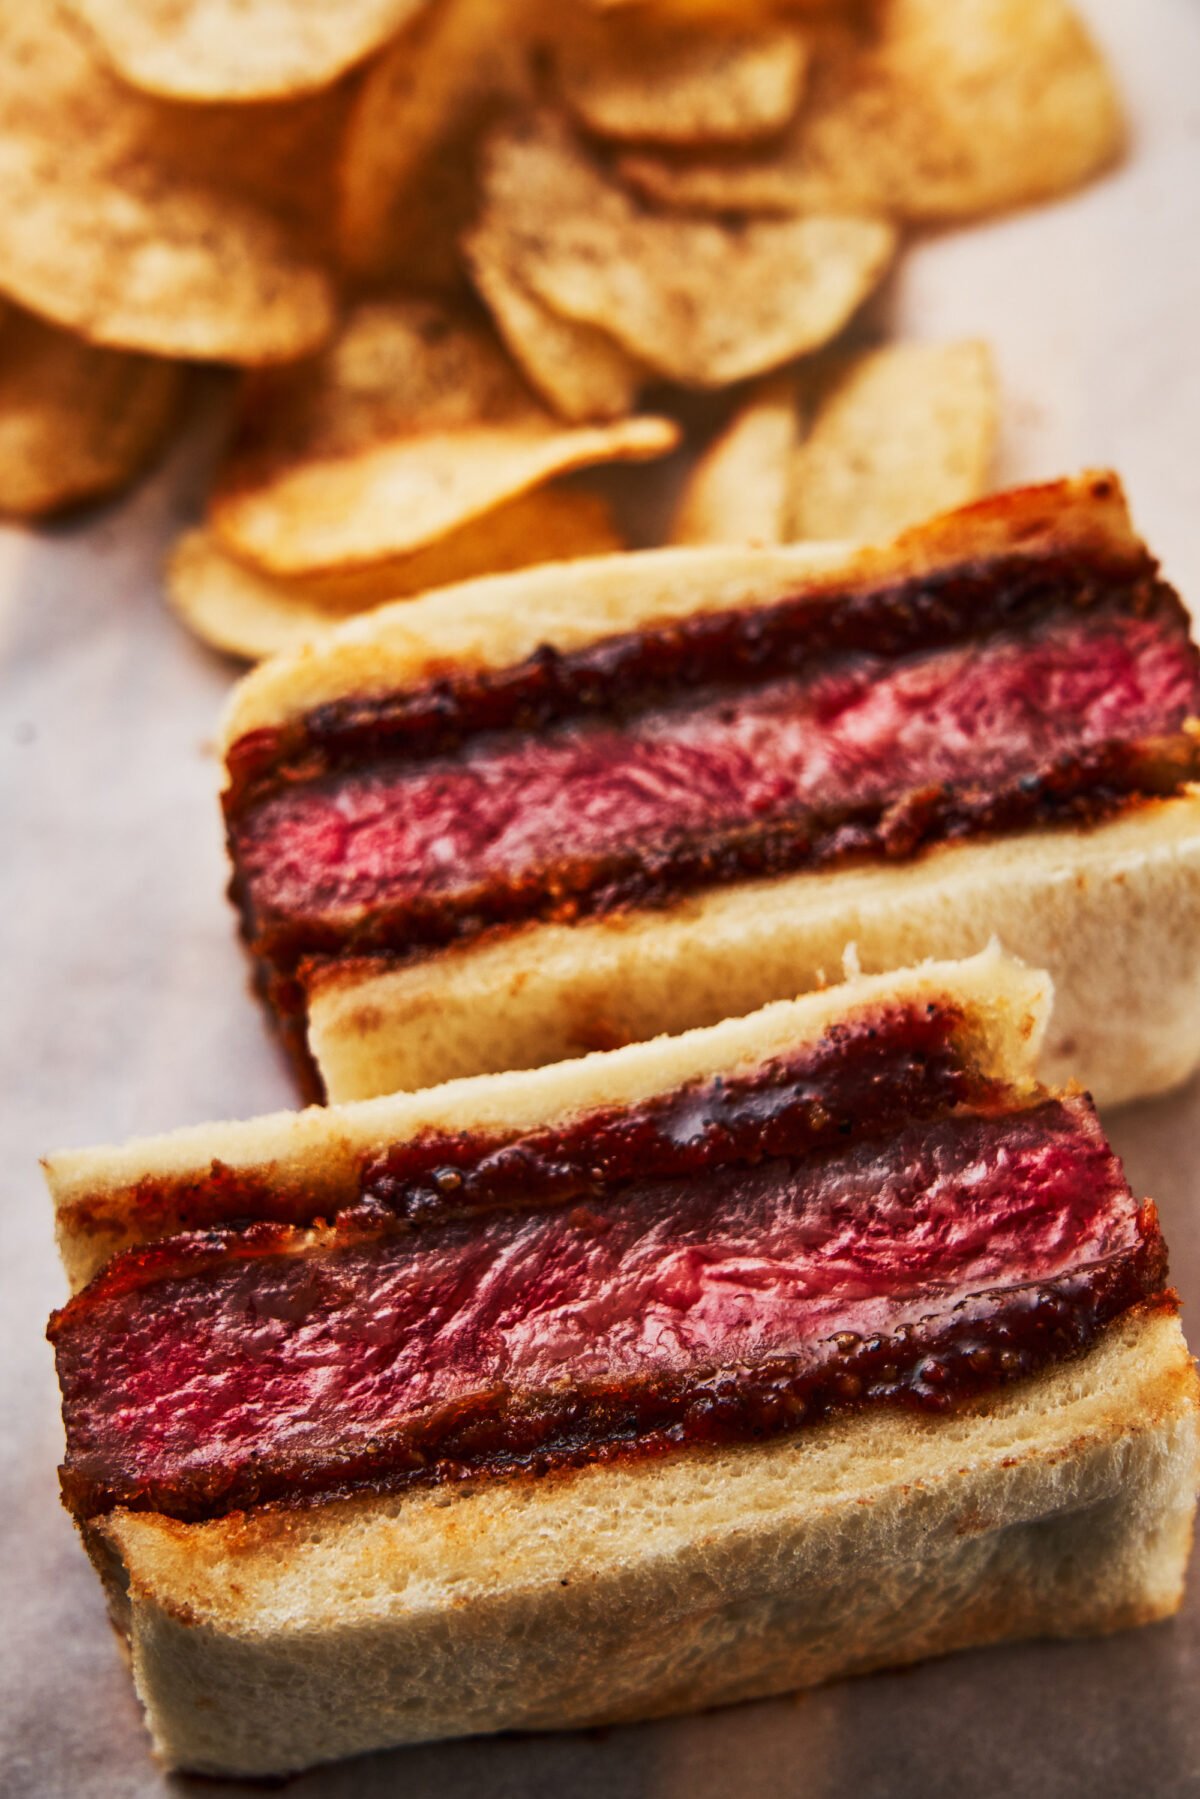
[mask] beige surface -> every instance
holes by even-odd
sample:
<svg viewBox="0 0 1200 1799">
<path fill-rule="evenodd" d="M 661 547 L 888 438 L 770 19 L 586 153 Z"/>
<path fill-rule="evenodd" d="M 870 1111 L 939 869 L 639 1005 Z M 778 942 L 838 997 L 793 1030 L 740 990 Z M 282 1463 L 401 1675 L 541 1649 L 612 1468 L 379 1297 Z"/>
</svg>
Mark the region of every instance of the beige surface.
<svg viewBox="0 0 1200 1799">
<path fill-rule="evenodd" d="M 292 1087 L 250 992 L 225 902 L 212 722 L 228 685 L 228 667 L 192 644 L 162 607 L 157 574 L 173 536 L 196 517 L 203 490 L 199 445 L 113 515 L 42 539 L 0 530 L 0 717 L 8 852 L 0 860 L 6 990 L 0 1033 L 4 1152 L 0 1498 L 6 1529 L 5 1629 L 0 1635 L 0 1721 L 5 1799 L 183 1799 L 151 1754 L 125 1664 L 115 1650 L 98 1585 L 54 1491 L 61 1437 L 44 1319 L 65 1294 L 37 1157 L 55 1143 L 111 1140 L 216 1116 L 251 1115 L 291 1103 Z M 298 1778 L 287 1799 L 725 1799 L 748 1790 L 802 1799 L 1127 1799 L 1131 1793 L 1190 1799 L 1200 1761 L 1200 1588 L 1195 1564 L 1184 1611 L 1174 1623 L 1096 1641 L 1007 1647 L 704 1715 L 594 1733 L 489 1738 L 396 1751 Z M 1194 355 L 1200 192 L 1194 97 L 1200 26 L 1195 0 L 1087 0 L 1115 60 L 1135 119 L 1137 158 L 1075 202 L 922 243 L 906 258 L 893 299 L 899 328 L 932 340 L 980 334 L 995 343 L 1004 391 L 1003 478 L 1037 478 L 1098 461 L 1119 461 L 1141 525 L 1185 594 L 1200 595 L 1194 438 L 1200 407 L 1200 359 Z M 1109 1119 L 1138 1189 L 1157 1196 L 1186 1313 L 1200 1292 L 1200 1093 L 1195 1087 Z M 220 1799 L 262 1799 L 261 1789 L 234 1783 Z"/>
</svg>

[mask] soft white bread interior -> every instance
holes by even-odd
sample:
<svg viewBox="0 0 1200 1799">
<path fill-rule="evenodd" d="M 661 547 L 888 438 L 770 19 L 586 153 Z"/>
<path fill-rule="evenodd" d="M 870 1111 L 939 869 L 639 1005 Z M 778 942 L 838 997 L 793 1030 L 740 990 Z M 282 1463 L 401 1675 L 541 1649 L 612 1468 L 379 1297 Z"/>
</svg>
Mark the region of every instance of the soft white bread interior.
<svg viewBox="0 0 1200 1799">
<path fill-rule="evenodd" d="M 420 599 L 387 605 L 317 635 L 309 644 L 267 661 L 237 684 L 227 707 L 220 736 L 223 751 L 249 730 L 281 724 L 338 697 L 386 695 L 457 670 L 501 669 L 521 661 L 546 642 L 568 652 L 605 637 L 700 613 L 764 606 L 806 593 L 829 594 L 831 604 L 853 589 L 908 577 L 978 557 L 1059 549 L 1133 558 L 1145 552 L 1132 527 L 1119 479 L 1112 472 L 1090 472 L 1072 479 L 1006 492 L 933 519 L 878 547 L 802 544 L 773 549 L 740 547 L 651 550 L 590 558 L 456 584 Z"/>
<path fill-rule="evenodd" d="M 796 874 L 689 895 L 665 910 L 512 930 L 404 966 L 368 961 L 329 964 L 312 975 L 308 995 L 309 1042 L 330 1100 L 345 1101 L 503 1068 L 526 1068 L 667 1031 L 684 1031 L 835 980 L 851 944 L 866 971 L 893 970 L 928 956 L 969 956 L 993 939 L 1052 975 L 1056 1000 L 1039 1070 L 1048 1085 L 1076 1078 L 1105 1105 L 1163 1091 L 1188 1078 L 1200 1057 L 1200 788 L 1173 799 L 1141 803 L 1122 816 L 1089 829 L 1056 829 L 934 849 L 915 862 Z"/>
<path fill-rule="evenodd" d="M 212 1774 L 273 1774 L 376 1746 L 511 1728 L 553 1728 L 647 1717 L 740 1700 L 1005 1638 L 1102 1632 L 1166 1617 L 1179 1603 L 1198 1481 L 1197 1381 L 1175 1317 L 1153 1312 L 1127 1315 L 1086 1356 L 945 1417 L 869 1412 L 775 1442 L 564 1474 L 255 1514 L 191 1526 L 148 1514 L 114 1512 L 89 1533 L 159 1751 L 170 1765 Z"/>
<path fill-rule="evenodd" d="M 118 1250 L 174 1229 L 170 1214 L 146 1206 L 146 1184 L 161 1180 L 204 1183 L 216 1162 L 232 1173 L 262 1172 L 279 1191 L 300 1189 L 333 1209 L 354 1199 L 361 1156 L 432 1130 L 519 1133 L 605 1107 L 633 1104 L 706 1076 L 753 1068 L 771 1057 L 818 1042 L 832 1024 L 887 1005 L 949 1000 L 961 1013 L 956 1033 L 966 1063 L 987 1080 L 1003 1081 L 1018 1097 L 1034 1086 L 1034 1066 L 1051 1005 L 1047 977 L 990 948 L 970 959 L 860 978 L 677 1037 L 666 1037 L 555 1066 L 456 1081 L 429 1091 L 232 1123 L 193 1127 L 118 1147 L 62 1152 L 46 1159 L 45 1170 L 56 1210 L 59 1245 L 73 1290 L 84 1283 Z"/>
</svg>

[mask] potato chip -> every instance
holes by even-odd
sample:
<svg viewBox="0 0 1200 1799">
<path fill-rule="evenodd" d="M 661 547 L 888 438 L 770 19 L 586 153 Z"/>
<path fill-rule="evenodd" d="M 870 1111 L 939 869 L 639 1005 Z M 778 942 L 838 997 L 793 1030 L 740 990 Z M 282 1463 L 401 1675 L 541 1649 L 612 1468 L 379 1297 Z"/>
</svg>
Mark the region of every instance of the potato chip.
<svg viewBox="0 0 1200 1799">
<path fill-rule="evenodd" d="M 512 251 L 499 229 L 482 226 L 466 237 L 464 248 L 471 275 L 513 357 L 530 383 L 561 416 L 571 421 L 622 417 L 631 411 L 648 372 L 604 331 L 556 315 L 512 272 Z"/>
<path fill-rule="evenodd" d="M 603 138 L 682 144 L 740 142 L 782 130 L 799 106 L 808 56 L 806 39 L 798 29 L 782 24 L 746 29 L 729 20 L 698 24 L 693 20 L 643 12 L 631 18 L 578 20 L 563 32 L 557 51 L 558 86 L 569 108 L 587 128 Z"/>
<path fill-rule="evenodd" d="M 772 19 L 776 14 L 806 13 L 834 6 L 855 5 L 860 0 L 582 0 L 591 12 L 598 14 L 648 16 L 652 15 L 676 22 L 697 21 L 708 23 L 760 21 Z"/>
<path fill-rule="evenodd" d="M 66 0 L 69 9 L 92 33 L 106 62 L 128 83 L 158 95 L 183 101 L 252 100 L 290 96 L 326 87 L 387 40 L 428 4 L 429 0 L 309 0 L 258 0 L 250 7 L 242 0 Z"/>
<path fill-rule="evenodd" d="M 699 156 L 674 161 L 645 152 L 623 157 L 620 171 L 639 191 L 664 203 L 718 211 L 741 207 L 793 211 L 858 209 L 916 221 L 967 217 L 1032 203 L 1075 187 L 1114 159 L 1123 138 L 1119 104 L 1110 75 L 1086 30 L 1065 0 L 890 0 L 879 12 L 877 33 L 829 30 L 811 68 L 807 101 L 778 146 L 721 159 Z"/>
<path fill-rule="evenodd" d="M 316 94 L 285 101 L 247 105 L 229 102 L 186 106 L 144 99 L 148 145 L 159 167 L 270 212 L 308 252 L 330 265 L 335 258 L 334 225 L 337 159 L 349 112 L 359 87 L 359 78 L 353 75 Z"/>
<path fill-rule="evenodd" d="M 542 0 L 443 0 L 398 37 L 368 71 L 348 122 L 340 155 L 337 229 L 340 259 L 346 271 L 366 281 L 401 280 L 406 287 L 445 291 L 463 283 L 457 240 L 473 216 L 476 197 L 475 169 L 480 140 L 515 98 L 528 91 L 530 33 L 541 14 Z"/>
<path fill-rule="evenodd" d="M 260 199 L 255 189 L 284 186 L 282 174 L 233 171 L 220 183 L 212 171 L 229 158 L 230 128 L 223 108 L 184 121 L 178 110 L 133 92 L 104 71 L 78 32 L 53 8 L 0 0 L 0 291 L 92 342 L 172 356 L 254 363 L 293 358 L 311 351 L 333 327 L 334 303 L 330 277 L 297 225 L 295 207 Z M 246 160 L 261 156 L 281 121 L 266 108 L 267 115 L 243 133 Z M 286 112 L 284 142 L 291 142 L 294 119 Z"/>
<path fill-rule="evenodd" d="M 275 576 L 299 577 L 360 567 L 427 546 L 493 507 L 576 467 L 663 455 L 678 442 L 678 428 L 665 417 L 640 416 L 605 425 L 568 426 L 553 417 L 533 396 L 484 324 L 429 300 L 407 299 L 361 303 L 327 353 L 293 369 L 265 372 L 247 382 L 241 433 L 214 490 L 209 513 L 212 529 L 230 552 Z"/>
<path fill-rule="evenodd" d="M 682 492 L 668 540 L 674 544 L 745 544 L 774 545 L 787 541 L 793 460 L 799 435 L 797 378 L 784 374 L 763 379 L 750 392 L 692 468 Z"/>
<path fill-rule="evenodd" d="M 356 612 L 468 578 L 540 563 L 619 551 L 627 546 L 601 496 L 569 488 L 547 487 L 500 506 L 425 549 L 345 576 L 307 582 L 274 580 L 227 555 L 210 532 L 200 528 L 187 533 L 176 546 L 167 567 L 167 591 L 174 609 L 197 635 L 215 648 L 252 661 L 305 641 L 316 632 Z"/>
<path fill-rule="evenodd" d="M 981 496 L 987 486 L 997 427 L 994 369 L 987 344 L 967 341 L 945 345 L 900 345 L 832 361 L 813 400 L 813 427 L 793 460 L 790 537 L 885 542 L 910 525 Z"/>
<path fill-rule="evenodd" d="M 22 516 L 41 515 L 119 491 L 145 467 L 181 408 L 184 374 L 177 364 L 92 346 L 17 308 L 0 310 L 0 513 Z"/>
<path fill-rule="evenodd" d="M 871 219 L 816 216 L 794 219 L 706 220 L 649 212 L 603 172 L 558 118 L 542 113 L 496 132 L 486 156 L 484 225 L 501 232 L 513 248 L 513 270 L 553 311 L 610 333 L 627 351 L 664 376 L 685 386 L 716 387 L 759 373 L 823 344 L 836 333 L 881 277 L 894 251 L 897 236 L 890 225 Z"/>
</svg>

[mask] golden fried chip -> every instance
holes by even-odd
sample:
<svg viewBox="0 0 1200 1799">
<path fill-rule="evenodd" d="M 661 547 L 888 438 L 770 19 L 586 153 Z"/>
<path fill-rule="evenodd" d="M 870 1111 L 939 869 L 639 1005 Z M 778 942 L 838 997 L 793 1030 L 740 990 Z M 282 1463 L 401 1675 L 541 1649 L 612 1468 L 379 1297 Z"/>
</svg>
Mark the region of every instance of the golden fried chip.
<svg viewBox="0 0 1200 1799">
<path fill-rule="evenodd" d="M 283 186 L 282 175 L 233 170 L 219 181 L 214 169 L 230 161 L 227 109 L 201 110 L 194 119 L 125 87 L 102 68 L 80 34 L 53 7 L 0 2 L 0 291 L 92 342 L 172 356 L 254 363 L 293 358 L 312 350 L 333 327 L 333 293 L 327 273 L 297 224 L 294 207 L 260 198 L 257 189 Z M 260 159 L 279 122 L 270 108 L 243 136 L 246 160 Z M 283 115 L 291 142 L 292 114 Z"/>
<path fill-rule="evenodd" d="M 900 345 L 832 361 L 813 400 L 813 425 L 793 460 L 790 537 L 885 542 L 906 527 L 978 497 L 987 487 L 997 425 L 994 370 L 987 344 L 967 341 L 945 345 Z"/>
<path fill-rule="evenodd" d="M 210 525 L 229 551 L 275 576 L 297 577 L 356 568 L 426 546 L 503 502 L 579 466 L 663 455 L 676 444 L 679 429 L 665 417 L 640 416 L 605 425 L 567 426 L 538 403 L 485 325 L 431 301 L 410 299 L 361 303 L 327 353 L 293 369 L 265 372 L 247 381 L 241 434 L 218 480 L 210 505 Z"/>
<path fill-rule="evenodd" d="M 217 649 L 252 660 L 298 645 L 318 631 L 354 613 L 475 576 L 554 561 L 614 552 L 627 546 L 601 496 L 572 489 L 551 487 L 528 493 L 493 510 L 421 551 L 343 576 L 314 581 L 281 581 L 254 570 L 227 554 L 206 529 L 190 530 L 177 544 L 168 564 L 167 589 L 173 608 L 196 635 Z"/>
<path fill-rule="evenodd" d="M 325 87 L 376 49 L 422 10 L 429 0 L 285 0 L 258 0 L 250 7 L 242 0 L 65 0 L 70 10 L 92 33 L 105 60 L 127 82 L 152 93 L 183 101 L 253 100 L 291 96 Z"/>
<path fill-rule="evenodd" d="M 616 15 L 653 16 L 676 22 L 698 21 L 704 24 L 768 20 L 778 14 L 805 12 L 832 4 L 857 4 L 859 0 L 582 0 L 592 13 Z"/>
<path fill-rule="evenodd" d="M 512 252 L 500 230 L 483 225 L 467 236 L 463 248 L 472 277 L 510 351 L 531 384 L 561 416 L 572 421 L 621 417 L 631 412 L 648 372 L 605 332 L 557 315 L 512 273 Z"/>
<path fill-rule="evenodd" d="M 574 19 L 563 32 L 557 53 L 558 78 L 563 98 L 579 120 L 597 135 L 617 140 L 696 144 L 746 141 L 781 130 L 794 115 L 800 101 L 808 55 L 806 39 L 798 29 L 781 23 L 746 29 L 730 19 L 708 23 L 650 12 L 627 18 Z"/>
<path fill-rule="evenodd" d="M 171 362 L 94 347 L 15 307 L 0 310 L 0 513 L 34 517 L 120 491 L 146 466 L 181 407 L 184 372 Z"/>
<path fill-rule="evenodd" d="M 758 382 L 692 468 L 683 488 L 668 540 L 674 544 L 780 544 L 788 539 L 792 465 L 799 434 L 797 382 L 793 375 L 775 375 Z"/>
<path fill-rule="evenodd" d="M 146 151 L 162 169 L 268 211 L 308 253 L 329 264 L 333 261 L 337 157 L 352 102 L 359 88 L 358 78 L 353 75 L 317 93 L 290 100 L 248 105 L 229 102 L 190 106 L 160 102 L 143 96 Z"/>
<path fill-rule="evenodd" d="M 671 380 L 694 387 L 719 387 L 778 365 L 831 339 L 878 281 L 896 248 L 894 228 L 878 220 L 816 216 L 794 219 L 703 220 L 646 211 L 592 161 L 562 122 L 544 113 L 494 133 L 486 155 L 484 224 L 512 244 L 512 272 L 555 312 L 610 333 L 628 352 Z"/>
<path fill-rule="evenodd" d="M 340 154 L 337 232 L 342 267 L 366 281 L 398 280 L 410 288 L 445 290 L 463 281 L 456 241 L 475 211 L 477 150 L 482 137 L 514 100 L 528 90 L 530 40 L 545 0 L 443 0 L 401 34 L 368 71 L 348 122 Z"/>
<path fill-rule="evenodd" d="M 794 125 L 777 146 L 736 156 L 670 159 L 647 152 L 627 155 L 620 172 L 641 192 L 663 203 L 719 211 L 742 207 L 792 211 L 859 209 L 914 221 L 967 217 L 1042 200 L 1082 183 L 1114 158 L 1122 141 L 1120 106 L 1105 63 L 1073 9 L 1063 0 L 891 0 L 879 11 L 877 32 L 829 30 L 811 68 L 808 95 Z"/>
</svg>

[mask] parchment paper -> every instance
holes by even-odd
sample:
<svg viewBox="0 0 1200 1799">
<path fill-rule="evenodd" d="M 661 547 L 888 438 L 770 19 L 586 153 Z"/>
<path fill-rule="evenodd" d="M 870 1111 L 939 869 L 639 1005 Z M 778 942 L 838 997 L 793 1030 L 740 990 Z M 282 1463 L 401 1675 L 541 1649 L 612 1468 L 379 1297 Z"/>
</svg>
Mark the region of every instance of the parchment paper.
<svg viewBox="0 0 1200 1799">
<path fill-rule="evenodd" d="M 62 1440 L 44 1320 L 63 1294 L 36 1157 L 45 1151 L 291 1104 L 290 1082 L 252 1000 L 225 900 L 215 764 L 206 744 L 232 671 L 189 641 L 162 607 L 157 575 L 165 545 L 198 507 L 213 430 L 201 422 L 168 467 L 123 507 L 53 534 L 0 533 L 0 849 L 3 1279 L 0 1510 L 0 1789 L 7 1799 L 149 1799 L 201 1790 L 156 1770 L 92 1572 L 58 1503 L 55 1475 Z M 1085 1796 L 1200 1794 L 1200 1569 L 1194 1569 L 1190 1599 L 1178 1621 L 1096 1643 L 1034 1646 L 968 1654 L 920 1669 L 676 1722 L 570 1737 L 478 1741 L 369 1757 L 292 1782 L 293 1799 L 363 1796 L 702 1799 L 745 1793 L 867 1799 L 1003 1794 Z M 1004 387 L 1004 481 L 1111 462 L 1124 472 L 1141 528 L 1193 605 L 1200 597 L 1200 5 L 1194 0 L 1092 0 L 1088 9 L 1124 81 L 1135 131 L 1129 163 L 1078 199 L 926 242 L 910 252 L 888 299 L 897 329 L 922 337 L 980 333 L 996 345 Z M 1109 1120 L 1136 1187 L 1157 1197 L 1194 1337 L 1200 1341 L 1200 1086 Z"/>
</svg>

